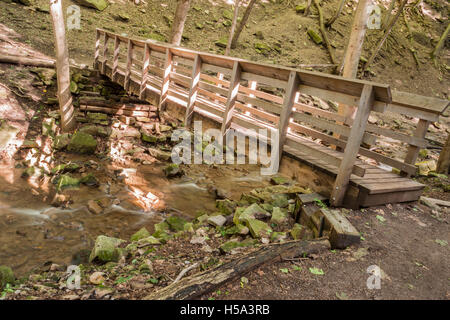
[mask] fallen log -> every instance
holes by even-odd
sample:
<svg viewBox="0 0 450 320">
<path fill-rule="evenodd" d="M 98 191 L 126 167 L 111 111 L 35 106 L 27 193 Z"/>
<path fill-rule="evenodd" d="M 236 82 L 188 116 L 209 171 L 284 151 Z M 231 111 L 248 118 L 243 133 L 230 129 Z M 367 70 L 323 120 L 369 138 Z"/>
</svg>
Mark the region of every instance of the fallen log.
<svg viewBox="0 0 450 320">
<path fill-rule="evenodd" d="M 22 56 L 16 56 L 0 54 L 0 62 L 3 63 L 15 64 L 29 66 L 41 67 L 50 68 L 54 68 L 55 66 L 55 61 L 53 60 L 41 59 L 37 58 L 33 58 Z"/>
<path fill-rule="evenodd" d="M 181 280 L 151 294 L 143 298 L 146 300 L 182 300 L 198 298 L 213 291 L 217 288 L 225 283 L 236 279 L 268 262 L 272 262 L 278 259 L 290 259 L 310 254 L 322 252 L 330 249 L 330 244 L 328 240 L 321 239 L 308 241 L 300 240 L 268 245 L 266 245 L 238 259 L 229 262 L 225 264 Z"/>
<path fill-rule="evenodd" d="M 79 101 L 81 105 L 85 105 L 115 109 L 122 109 L 134 111 L 149 111 L 154 112 L 158 109 L 155 106 L 147 105 L 120 103 L 110 100 L 104 100 L 92 98 L 80 98 Z"/>
<path fill-rule="evenodd" d="M 123 115 L 137 117 L 143 117 L 156 118 L 156 113 L 151 112 L 147 111 L 137 111 L 122 109 L 111 108 L 86 105 L 80 105 L 80 110 L 83 111 L 88 111 L 99 112 L 108 114 L 119 115 Z"/>
</svg>

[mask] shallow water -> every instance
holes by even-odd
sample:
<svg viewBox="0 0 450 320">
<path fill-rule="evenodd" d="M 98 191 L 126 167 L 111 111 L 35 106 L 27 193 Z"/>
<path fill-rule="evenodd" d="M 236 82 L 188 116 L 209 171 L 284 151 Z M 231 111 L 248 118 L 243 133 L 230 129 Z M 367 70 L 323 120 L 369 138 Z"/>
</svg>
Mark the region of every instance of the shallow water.
<svg viewBox="0 0 450 320">
<path fill-rule="evenodd" d="M 71 195 L 74 202 L 66 209 L 51 207 L 50 202 L 52 187 L 48 181 L 29 182 L 19 177 L 22 170 L 2 168 L 3 177 L 0 182 L 0 265 L 11 266 L 17 275 L 23 275 L 48 262 L 60 264 L 81 263 L 85 259 L 93 245 L 96 237 L 101 234 L 127 239 L 135 232 L 144 226 L 152 233 L 154 224 L 161 221 L 169 213 L 183 214 L 187 218 L 193 218 L 197 211 L 215 211 L 215 197 L 211 192 L 211 186 L 219 188 L 233 199 L 238 199 L 243 192 L 268 184 L 268 179 L 260 176 L 258 166 L 235 167 L 227 166 L 212 167 L 204 165 L 194 166 L 186 169 L 186 176 L 168 180 L 162 172 L 162 165 L 149 165 L 124 169 L 121 174 L 122 179 L 115 183 L 102 183 L 98 189 L 84 186 L 65 192 Z M 106 196 L 111 199 L 120 199 L 120 205 L 112 205 L 101 214 L 95 215 L 89 212 L 86 207 L 87 200 L 96 199 Z M 142 208 L 136 194 L 148 194 L 149 192 L 160 200 L 160 205 L 155 208 Z M 33 194 L 32 189 L 49 192 L 48 200 Z M 95 175 L 101 178 L 102 173 Z"/>
</svg>

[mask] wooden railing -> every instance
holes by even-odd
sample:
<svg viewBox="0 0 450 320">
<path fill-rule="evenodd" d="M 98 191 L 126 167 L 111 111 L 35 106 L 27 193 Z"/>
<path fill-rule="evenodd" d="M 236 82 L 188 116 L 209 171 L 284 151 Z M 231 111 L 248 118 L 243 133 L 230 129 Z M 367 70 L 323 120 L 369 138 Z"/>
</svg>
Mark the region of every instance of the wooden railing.
<svg viewBox="0 0 450 320">
<path fill-rule="evenodd" d="M 130 90 L 130 82 L 139 84 L 138 94 L 141 99 L 146 99 L 147 95 L 158 93 L 160 110 L 164 110 L 169 98 L 186 107 L 185 124 L 190 125 L 194 111 L 202 112 L 222 123 L 221 132 L 224 137 L 231 125 L 249 129 L 271 128 L 279 131 L 278 149 L 272 151 L 281 155 L 283 151 L 314 158 L 323 166 L 337 174 L 331 198 L 333 204 L 338 205 L 342 202 L 351 174 L 364 177 L 367 166 L 357 159 L 358 154 L 400 170 L 405 175 L 413 175 L 416 171 L 415 163 L 419 150 L 428 146 L 424 136 L 431 121 L 436 121 L 448 105 L 448 101 L 395 91 L 391 94 L 390 86 L 371 82 L 247 61 L 236 58 L 204 53 L 150 40 L 144 41 L 131 39 L 102 30 L 97 29 L 94 65 L 105 74 L 110 68 L 112 81 L 122 81 L 125 89 Z M 410 135 L 368 123 L 370 113 L 383 113 L 387 111 L 419 118 L 415 133 Z M 408 153 L 403 162 L 369 149 L 381 135 L 408 145 Z M 348 119 L 336 113 L 316 107 L 307 102 L 312 97 L 358 107 L 355 119 Z M 323 143 L 341 148 L 343 153 L 311 140 L 319 138 Z M 339 133 L 339 138 L 333 137 L 331 133 Z"/>
</svg>

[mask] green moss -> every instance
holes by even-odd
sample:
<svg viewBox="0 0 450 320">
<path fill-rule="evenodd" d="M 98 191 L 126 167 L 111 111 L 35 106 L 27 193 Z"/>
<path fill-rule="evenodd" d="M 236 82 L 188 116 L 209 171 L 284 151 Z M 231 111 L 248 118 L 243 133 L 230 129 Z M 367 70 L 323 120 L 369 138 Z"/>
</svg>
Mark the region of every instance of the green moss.
<svg viewBox="0 0 450 320">
<path fill-rule="evenodd" d="M 150 236 L 150 234 L 146 228 L 145 227 L 141 228 L 141 229 L 131 236 L 130 240 L 133 241 L 137 241 Z"/>
<path fill-rule="evenodd" d="M 14 284 L 15 280 L 15 277 L 13 272 L 11 268 L 6 266 L 0 266 L 0 289 L 3 289 L 6 285 L 7 284 Z"/>
<path fill-rule="evenodd" d="M 72 137 L 66 149 L 70 152 L 78 153 L 83 154 L 91 154 L 95 152 L 97 146 L 97 142 L 93 137 L 92 135 L 86 133 L 80 132 L 76 132 Z"/>
<path fill-rule="evenodd" d="M 317 44 L 321 44 L 323 42 L 322 38 L 316 31 L 312 29 L 308 29 L 307 33 L 311 39 L 312 40 Z"/>
</svg>

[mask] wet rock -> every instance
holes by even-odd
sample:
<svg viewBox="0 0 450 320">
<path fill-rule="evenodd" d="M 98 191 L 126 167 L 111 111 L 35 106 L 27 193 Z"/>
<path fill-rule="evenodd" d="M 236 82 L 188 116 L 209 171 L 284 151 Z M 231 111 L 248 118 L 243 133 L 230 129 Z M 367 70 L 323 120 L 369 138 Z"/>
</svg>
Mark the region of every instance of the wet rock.
<svg viewBox="0 0 450 320">
<path fill-rule="evenodd" d="M 67 147 L 70 141 L 70 135 L 67 133 L 66 133 L 56 136 L 52 145 L 53 148 L 57 150 L 61 150 Z"/>
<path fill-rule="evenodd" d="M 89 173 L 89 174 L 82 176 L 81 180 L 80 178 L 80 183 L 84 184 L 85 185 L 93 187 L 97 187 L 99 186 L 99 182 L 98 181 L 92 173 Z"/>
<path fill-rule="evenodd" d="M 170 178 L 182 175 L 184 173 L 178 164 L 168 164 L 163 170 L 166 177 Z"/>
<path fill-rule="evenodd" d="M 222 253 L 227 253 L 239 248 L 251 247 L 255 246 L 258 242 L 257 240 L 251 239 L 244 239 L 246 240 L 240 242 L 235 240 L 231 240 L 221 245 L 219 249 Z"/>
<path fill-rule="evenodd" d="M 158 149 L 153 148 L 149 148 L 147 149 L 150 155 L 155 158 L 162 161 L 168 161 L 170 158 L 171 160 L 171 153 L 169 152 L 162 151 Z"/>
<path fill-rule="evenodd" d="M 0 289 L 3 289 L 6 285 L 7 284 L 14 284 L 15 280 L 15 277 L 13 272 L 11 268 L 6 266 L 0 266 Z"/>
<path fill-rule="evenodd" d="M 208 221 L 208 223 L 212 225 L 217 227 L 217 226 L 221 227 L 222 226 L 226 223 L 227 219 L 223 216 L 221 215 L 217 215 L 215 216 L 209 217 L 207 221 Z"/>
<path fill-rule="evenodd" d="M 80 167 L 78 164 L 74 163 L 71 163 L 67 164 L 62 164 L 58 165 L 51 170 L 52 175 L 53 174 L 62 173 L 72 172 L 76 171 L 81 168 Z"/>
<path fill-rule="evenodd" d="M 279 225 L 282 224 L 288 220 L 288 212 L 279 207 L 274 207 L 272 212 L 272 216 L 270 222 L 275 223 Z"/>
<path fill-rule="evenodd" d="M 86 117 L 89 122 L 95 123 L 97 124 L 108 123 L 109 121 L 108 115 L 103 113 L 95 112 L 87 112 L 87 116 Z"/>
<path fill-rule="evenodd" d="M 260 238 L 264 237 L 268 238 L 272 232 L 272 230 L 267 223 L 264 222 L 256 219 L 254 219 L 248 218 L 250 219 L 246 219 L 245 223 L 248 228 L 249 228 L 251 235 L 255 238 Z"/>
<path fill-rule="evenodd" d="M 94 247 L 90 255 L 89 260 L 90 263 L 95 260 L 99 260 L 101 262 L 118 262 L 120 258 L 124 253 L 124 250 L 117 247 L 125 241 L 120 239 L 104 236 L 102 235 L 97 237 Z"/>
<path fill-rule="evenodd" d="M 103 208 L 99 205 L 97 201 L 93 200 L 89 200 L 87 204 L 88 209 L 91 213 L 95 214 L 99 214 L 103 212 Z"/>
<path fill-rule="evenodd" d="M 35 142 L 37 141 L 26 140 L 25 139 L 20 147 L 20 149 L 37 148 L 39 148 L 39 145 Z"/>
<path fill-rule="evenodd" d="M 148 236 L 144 238 L 140 238 L 142 239 L 138 240 L 138 245 L 139 247 L 143 246 L 152 245 L 157 245 L 161 243 L 158 239 L 153 236 L 149 236 L 151 235 Z"/>
<path fill-rule="evenodd" d="M 109 3 L 107 0 L 73 0 L 77 3 L 83 6 L 92 8 L 102 11 L 108 7 Z"/>
<path fill-rule="evenodd" d="M 94 273 L 90 275 L 89 279 L 90 283 L 97 285 L 101 284 L 105 281 L 104 274 L 103 272 L 94 272 Z"/>
<path fill-rule="evenodd" d="M 145 238 L 149 237 L 150 235 L 149 231 L 144 227 L 142 228 L 131 236 L 130 240 L 133 241 L 137 241 L 142 239 Z"/>
<path fill-rule="evenodd" d="M 80 182 L 80 180 L 72 177 L 70 175 L 66 174 L 63 175 L 58 178 L 57 189 L 60 190 L 71 187 L 75 187 L 79 186 Z"/>
<path fill-rule="evenodd" d="M 167 218 L 166 221 L 169 226 L 170 230 L 177 232 L 180 231 L 184 231 L 184 226 L 187 222 L 187 221 L 180 217 L 174 215 Z"/>
<path fill-rule="evenodd" d="M 80 132 L 76 132 L 72 137 L 66 149 L 70 152 L 82 154 L 93 154 L 95 151 L 97 146 L 97 142 L 93 137 L 92 135 L 86 133 Z"/>
</svg>

